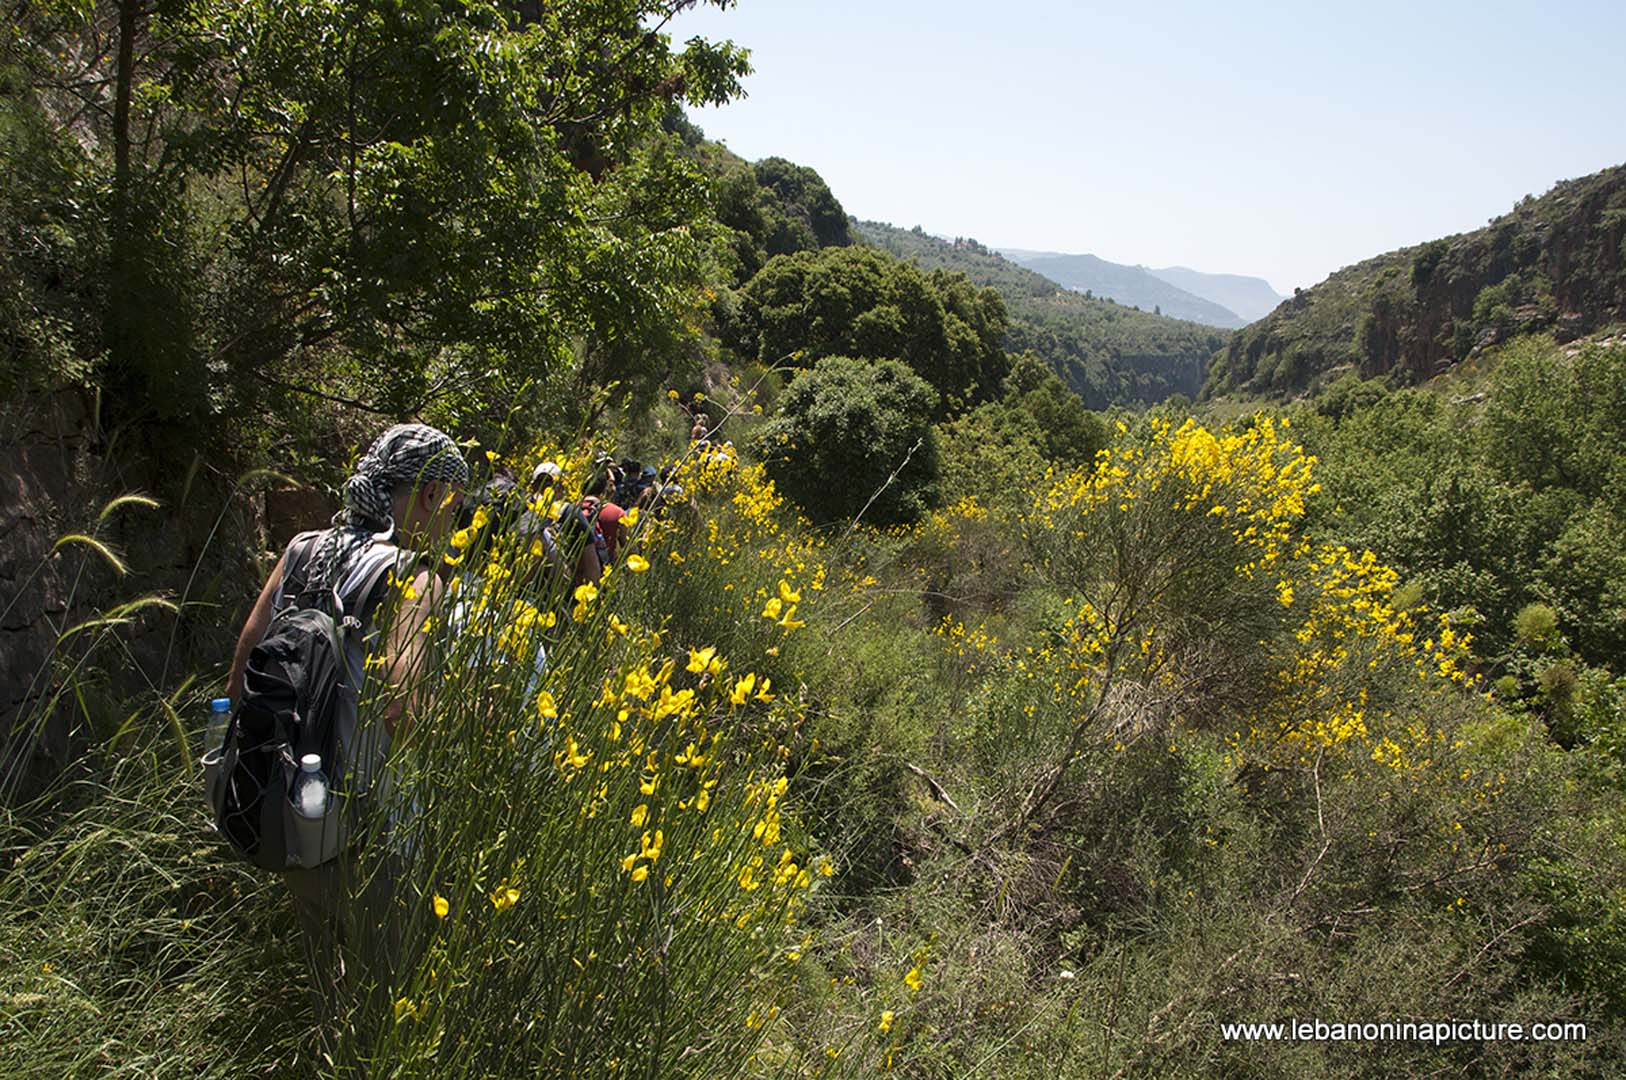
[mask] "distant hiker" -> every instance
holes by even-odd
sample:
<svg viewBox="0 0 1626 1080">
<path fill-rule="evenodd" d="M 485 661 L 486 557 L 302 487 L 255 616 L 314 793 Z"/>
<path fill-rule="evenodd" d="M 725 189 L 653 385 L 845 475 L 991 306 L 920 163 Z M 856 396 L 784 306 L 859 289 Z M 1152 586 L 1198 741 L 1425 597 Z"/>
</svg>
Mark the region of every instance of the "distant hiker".
<svg viewBox="0 0 1626 1080">
<path fill-rule="evenodd" d="M 430 552 L 437 563 L 470 470 L 448 435 L 424 424 L 400 424 L 385 431 L 359 460 L 344 487 L 344 504 L 329 529 L 303 533 L 291 541 L 268 578 L 239 636 L 227 691 L 241 706 L 234 720 L 237 789 L 247 785 L 255 753 L 280 737 L 283 757 L 322 746 L 322 764 L 331 784 L 361 794 L 379 771 L 392 738 L 422 700 L 412 700 L 413 691 L 390 700 L 382 710 L 382 727 L 357 722 L 354 702 L 373 654 L 384 677 L 394 686 L 414 688 L 427 637 L 418 632 L 443 586 L 413 551 Z M 305 955 L 322 1008 L 323 1031 L 332 1019 L 358 919 L 373 927 L 392 925 L 393 879 L 380 872 L 354 897 L 356 869 L 349 851 L 337 850 L 318 865 L 310 852 L 291 850 L 282 872 L 300 920 Z M 309 634 L 312 617 L 325 609 L 346 626 L 339 678 L 345 685 L 319 703 L 306 703 L 301 678 L 335 677 L 332 662 L 317 670 L 289 661 L 321 652 L 322 636 Z M 246 808 L 226 824 L 233 843 L 269 841 L 278 853 L 284 838 L 251 836 L 258 822 L 277 818 Z M 260 797 L 282 798 L 281 774 L 273 771 Z M 369 958 L 385 975 L 390 956 Z M 262 866 L 268 856 L 264 849 L 256 851 Z"/>
<path fill-rule="evenodd" d="M 614 490 L 613 502 L 625 509 L 646 505 L 651 489 L 658 481 L 657 469 L 651 466 L 645 466 L 635 459 L 625 458 L 620 463 L 622 474 L 621 480 Z"/>
<path fill-rule="evenodd" d="M 647 507 L 658 493 L 660 484 L 660 478 L 659 471 L 653 466 L 644 466 L 639 472 L 635 486 L 636 496 L 636 506 Z"/>
<path fill-rule="evenodd" d="M 533 469 L 531 484 L 532 507 L 519 519 L 518 530 L 520 535 L 528 537 L 541 546 L 541 554 L 555 570 L 556 579 L 568 578 L 573 588 L 585 583 L 596 583 L 602 575 L 602 566 L 592 524 L 586 519 L 578 505 L 567 498 L 561 466 L 551 461 L 544 461 Z M 558 517 L 552 518 L 552 507 L 539 505 L 544 499 L 564 503 Z"/>
<path fill-rule="evenodd" d="M 607 474 L 595 477 L 588 485 L 581 504 L 583 512 L 597 529 L 604 542 L 603 561 L 607 564 L 615 560 L 624 541 L 623 533 L 625 509 L 608 498 L 612 491 Z"/>
<path fill-rule="evenodd" d="M 683 487 L 675 481 L 653 486 L 647 504 L 648 513 L 653 517 L 670 516 L 682 511 L 698 509 Z"/>
<path fill-rule="evenodd" d="M 454 642 L 473 632 L 479 641 L 471 659 L 477 663 L 490 663 L 495 656 L 491 648 L 499 639 L 505 622 L 509 617 L 507 606 L 482 602 L 487 592 L 485 574 L 489 561 L 482 557 L 468 558 L 469 549 L 478 549 L 482 542 L 474 524 L 480 512 L 486 515 L 485 533 L 489 547 L 503 548 L 511 544 L 513 535 L 519 532 L 522 515 L 517 510 L 519 488 L 499 477 L 465 499 L 454 540 L 465 539 L 470 547 L 453 549 L 446 562 L 456 584 L 448 604 L 444 640 Z M 545 577 L 549 570 L 546 559 L 513 559 L 505 586 L 508 595 L 529 595 L 534 587 L 546 591 L 547 583 L 534 581 L 537 576 Z M 545 646 L 538 634 L 531 672 L 524 694 L 528 700 L 538 688 L 548 660 Z"/>
<path fill-rule="evenodd" d="M 515 526 L 520 534 L 542 542 L 546 546 L 545 554 L 551 561 L 555 555 L 555 538 L 551 529 L 551 502 L 559 499 L 563 491 L 562 470 L 555 462 L 545 461 L 536 466 L 531 473 L 527 506 Z"/>
<path fill-rule="evenodd" d="M 697 414 L 691 427 L 690 442 L 700 442 L 706 440 L 708 433 L 708 418 L 703 414 Z"/>
<path fill-rule="evenodd" d="M 607 498 L 613 498 L 622 483 L 622 473 L 614 458 L 610 454 L 601 451 L 595 455 L 594 465 L 593 486 L 602 482 Z"/>
<path fill-rule="evenodd" d="M 556 522 L 555 542 L 565 566 L 575 566 L 572 578 L 573 588 L 599 581 L 602 576 L 605 546 L 600 535 L 579 504 L 567 501 Z"/>
<path fill-rule="evenodd" d="M 549 488 L 553 489 L 556 494 L 562 490 L 562 469 L 557 463 L 550 461 L 543 461 L 534 468 L 531 475 L 531 491 L 533 495 L 540 496 Z"/>
</svg>

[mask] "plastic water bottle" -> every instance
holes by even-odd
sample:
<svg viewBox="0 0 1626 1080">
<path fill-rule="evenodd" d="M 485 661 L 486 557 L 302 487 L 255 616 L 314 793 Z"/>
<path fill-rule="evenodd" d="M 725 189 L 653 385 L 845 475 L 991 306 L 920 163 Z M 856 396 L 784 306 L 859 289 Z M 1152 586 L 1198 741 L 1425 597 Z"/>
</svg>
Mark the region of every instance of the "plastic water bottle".
<svg viewBox="0 0 1626 1080">
<path fill-rule="evenodd" d="M 222 750 L 229 725 L 232 706 L 231 699 L 222 697 L 210 700 L 210 715 L 204 731 L 204 753 L 206 757 L 218 751 Z"/>
<path fill-rule="evenodd" d="M 300 771 L 296 779 L 292 798 L 295 823 L 297 850 L 300 864 L 309 867 L 318 865 L 321 861 L 324 829 L 330 801 L 328 781 L 323 771 L 320 754 L 310 753 L 301 758 Z"/>
<path fill-rule="evenodd" d="M 212 814 L 219 783 L 224 744 L 231 717 L 231 700 L 227 698 L 211 699 L 209 718 L 204 729 L 204 751 L 201 761 L 204 778 L 206 805 Z"/>
</svg>

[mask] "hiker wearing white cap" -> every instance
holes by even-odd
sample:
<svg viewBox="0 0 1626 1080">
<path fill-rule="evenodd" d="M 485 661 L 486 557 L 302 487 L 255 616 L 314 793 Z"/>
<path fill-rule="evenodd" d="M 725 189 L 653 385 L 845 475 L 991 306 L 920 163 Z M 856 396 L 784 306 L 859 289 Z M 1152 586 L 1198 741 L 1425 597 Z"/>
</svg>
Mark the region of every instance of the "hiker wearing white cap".
<svg viewBox="0 0 1626 1080">
<path fill-rule="evenodd" d="M 533 494 L 539 495 L 549 486 L 558 487 L 562 480 L 562 469 L 557 463 L 550 461 L 543 461 L 534 468 L 531 475 L 531 489 Z"/>
<path fill-rule="evenodd" d="M 553 461 L 542 461 L 531 471 L 532 506 L 516 525 L 520 535 L 529 536 L 541 543 L 543 555 L 554 568 L 560 585 L 567 579 L 572 587 L 598 581 L 602 574 L 602 561 L 593 540 L 593 527 L 567 493 L 561 467 Z M 564 505 L 562 513 L 555 520 L 551 506 L 540 506 L 536 501 L 546 495 Z"/>
</svg>

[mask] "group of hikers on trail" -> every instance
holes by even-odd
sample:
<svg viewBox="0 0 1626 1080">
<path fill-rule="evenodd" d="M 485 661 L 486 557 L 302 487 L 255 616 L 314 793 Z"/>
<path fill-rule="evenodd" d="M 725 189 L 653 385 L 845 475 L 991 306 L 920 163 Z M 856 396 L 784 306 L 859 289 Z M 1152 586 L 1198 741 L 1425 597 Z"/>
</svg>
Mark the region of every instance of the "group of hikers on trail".
<svg viewBox="0 0 1626 1080">
<path fill-rule="evenodd" d="M 357 461 L 330 527 L 301 533 L 287 545 L 264 584 L 238 638 L 227 685 L 232 712 L 223 743 L 204 758 L 207 792 L 217 829 L 242 858 L 281 874 L 292 896 L 323 1023 L 333 1020 L 348 959 L 387 977 L 393 957 L 389 941 L 398 884 L 386 861 L 361 881 L 352 846 L 362 799 L 346 799 L 342 809 L 319 793 L 312 812 L 306 792 L 340 786 L 353 795 L 375 788 L 392 744 L 429 704 L 417 678 L 433 640 L 423 631 L 433 611 L 454 622 L 464 616 L 456 577 L 477 572 L 461 562 L 471 523 L 493 521 L 532 555 L 545 594 L 560 598 L 601 579 L 604 569 L 631 552 L 631 522 L 690 504 L 673 472 L 599 455 L 579 497 L 568 498 L 564 470 L 551 460 L 535 465 L 525 487 L 506 470 L 471 491 L 471 471 L 453 438 L 432 426 L 408 423 L 387 429 Z M 360 715 L 361 688 L 369 677 L 405 691 L 382 696 L 375 715 Z M 377 952 L 359 957 L 350 946 L 358 937 L 371 941 Z M 540 679 L 547 657 L 539 643 L 531 681 Z M 364 919 L 370 934 L 354 933 Z"/>
</svg>

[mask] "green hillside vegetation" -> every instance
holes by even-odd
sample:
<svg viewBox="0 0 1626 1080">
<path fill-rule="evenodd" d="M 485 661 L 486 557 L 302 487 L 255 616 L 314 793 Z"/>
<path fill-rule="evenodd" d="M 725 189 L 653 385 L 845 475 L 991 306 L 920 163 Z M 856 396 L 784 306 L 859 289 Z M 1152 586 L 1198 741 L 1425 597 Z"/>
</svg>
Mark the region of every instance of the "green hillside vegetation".
<svg viewBox="0 0 1626 1080">
<path fill-rule="evenodd" d="M 731 307 L 719 321 L 719 335 L 741 360 L 751 363 L 805 367 L 823 357 L 838 355 L 904 362 L 935 389 L 944 409 L 952 410 L 993 395 L 1009 364 L 1004 347 L 1007 326 L 1003 301 L 995 290 L 975 287 L 961 274 L 939 271 L 927 273 L 873 248 L 833 248 L 774 258 L 733 296 Z"/>
<path fill-rule="evenodd" d="M 1298 293 L 1268 317 L 1234 336 L 1213 364 L 1204 394 L 1287 395 L 1301 392 L 1348 368 L 1363 377 L 1385 376 L 1394 384 L 1414 384 L 1443 372 L 1480 349 L 1523 333 L 1552 332 L 1565 342 L 1626 318 L 1626 165 L 1558 184 L 1540 198 L 1529 198 L 1482 229 L 1389 253 L 1338 271 L 1321 284 Z"/>
<path fill-rule="evenodd" d="M 1474 633 L 1489 676 L 1511 673 L 1530 682 L 1528 646 L 1518 627 L 1532 604 L 1550 612 L 1557 623 L 1534 651 L 1552 665 L 1614 666 L 1626 650 L 1626 548 L 1626 457 L 1619 452 L 1620 431 L 1626 430 L 1626 348 L 1593 344 L 1559 347 L 1551 339 L 1534 336 L 1489 351 L 1471 394 L 1454 385 L 1388 391 L 1380 380 L 1344 375 L 1295 414 L 1294 434 L 1320 457 L 1325 499 L 1318 526 L 1372 551 L 1407 574 L 1407 586 L 1421 602 L 1457 613 L 1458 623 Z"/>
<path fill-rule="evenodd" d="M 1591 1077 L 1616 1067 L 1626 927 L 1619 918 L 1622 682 L 1567 652 L 1561 616 L 1520 612 L 1521 678 L 1489 700 L 1460 681 L 1474 654 L 1375 563 L 1312 532 L 1329 499 L 1283 429 L 1266 418 L 1218 433 L 1150 416 L 1114 434 L 1099 467 L 1055 471 L 1038 491 L 1008 486 L 894 530 L 811 531 L 753 465 L 695 458 L 682 476 L 700 511 L 645 536 L 649 570 L 622 574 L 549 637 L 548 758 L 481 718 L 533 712 L 475 636 L 445 642 L 449 705 L 401 764 L 434 812 L 420 827 L 434 886 L 413 900 L 408 972 L 340 1031 L 339 1075 L 386 1063 L 401 1075 L 482 1075 L 523 1062 L 529 1075 L 622 1075 L 610 1060 L 656 1075 L 687 1075 L 641 1037 L 652 1013 L 716 1075 L 774 1075 L 788 1063 L 838 1077 L 889 1071 L 1034 1077 L 1111 1065 L 1131 1077 L 1227 1071 L 1302 1078 L 1358 1072 L 1363 1043 L 1264 1044 L 1223 1040 L 1215 1017 L 1470 1015 L 1489 1022 L 1585 1019 L 1586 1043 L 1399 1042 L 1385 1048 L 1385 1076 L 1498 1075 L 1504 1068 Z M 226 868 L 202 835 L 195 789 L 162 728 L 146 755 L 84 760 L 77 795 L 30 808 L 5 842 L 25 854 L 0 885 L 7 919 L 8 993 L 23 1003 L 0 1053 L 10 1075 L 56 1077 L 85 1071 L 79 1038 L 156 1076 L 237 1075 L 308 1055 L 309 1017 L 284 896 L 274 881 Z M 571 673 L 610 668 L 693 690 L 712 731 L 715 775 L 674 762 L 663 784 L 618 764 L 648 705 Z M 544 444 L 514 455 L 521 468 L 542 455 L 585 470 L 592 453 Z M 234 1039 L 192 1039 L 164 1019 L 203 1016 Z M 724 385 L 714 392 L 748 428 L 750 394 Z M 509 560 L 493 535 L 461 556 Z M 704 903 L 728 904 L 726 923 L 689 918 Z M 602 791 L 582 782 L 592 761 L 611 765 Z M 80 737 L 118 740 L 115 713 Z M 1253 534 L 1214 509 L 1249 506 Z M 695 794 L 714 780 L 706 817 L 692 811 Z M 1238 570 L 1275 552 L 1269 576 Z M 158 963 L 194 978 L 146 979 Z M 69 868 L 84 890 L 50 890 Z M 95 1002 L 90 1020 L 54 1004 Z M 678 940 L 659 966 L 639 961 Z M 680 420 L 675 404 L 646 419 Z"/>
<path fill-rule="evenodd" d="M 705 136 L 675 111 L 666 117 L 665 128 L 681 141 L 681 152 L 710 175 L 717 219 L 728 253 L 719 261 L 731 280 L 711 289 L 711 330 L 733 364 L 792 372 L 807 369 L 826 357 L 854 357 L 871 361 L 900 361 L 927 381 L 935 394 L 934 416 L 941 417 L 997 395 L 1007 368 L 1005 307 L 997 290 L 975 287 L 965 275 L 941 270 L 928 273 L 874 248 L 854 248 L 847 213 L 815 170 L 776 157 L 748 164 Z"/>
<path fill-rule="evenodd" d="M 1034 352 L 1093 408 L 1158 402 L 1178 393 L 1193 397 L 1203 384 L 1209 358 L 1225 341 L 1223 333 L 1215 328 L 1168 318 L 1072 292 L 971 240 L 943 241 L 922 232 L 871 222 L 858 222 L 857 231 L 863 239 L 926 270 L 943 269 L 963 273 L 975 284 L 996 289 L 1005 300 L 1009 321 L 1007 349 L 1014 353 Z"/>
<path fill-rule="evenodd" d="M 1626 456 L 1626 346 L 1534 336 L 1489 343 L 1428 390 L 1345 373 L 1290 407 L 1180 401 L 1220 342 L 1210 330 L 1069 293 L 975 245 L 851 222 L 814 169 L 774 158 L 748 164 L 709 141 L 674 108 L 736 97 L 747 59 L 731 45 L 665 37 L 663 3 L 288 5 L 215 0 L 179 6 L 72 5 L 24 6 L 0 53 L 0 461 L 0 1076 L 29 1080 L 138 1075 L 156 1080 L 877 1077 L 1603 1080 L 1626 1068 Z M 422 666 L 367 662 L 360 722 L 402 717 L 351 854 L 356 897 L 337 986 L 314 994 L 287 887 L 231 857 L 201 805 L 201 728 L 238 633 L 290 530 L 321 526 L 373 435 L 406 418 L 453 432 L 473 473 L 455 530 L 420 553 L 439 585 L 386 579 L 381 618 L 421 600 L 428 618 L 403 634 Z M 666 467 L 662 495 L 637 508 L 608 574 L 579 582 L 521 522 L 568 511 L 611 458 Z M 1283 1021 L 1574 1025 L 1563 1038 L 1482 1040 L 1439 1031 L 1394 1039 L 1245 1040 L 1223 1025 Z M 522 496 L 489 485 L 547 462 L 558 479 Z M 1602 286 L 1573 300 L 1589 326 L 1618 316 Z"/>
<path fill-rule="evenodd" d="M 711 141 L 674 103 L 662 115 L 662 126 L 670 152 L 697 168 L 707 179 L 714 227 L 724 240 L 715 254 L 728 284 L 736 287 L 751 279 L 773 256 L 853 243 L 848 215 L 816 170 L 777 157 L 749 163 L 721 144 Z"/>
</svg>

